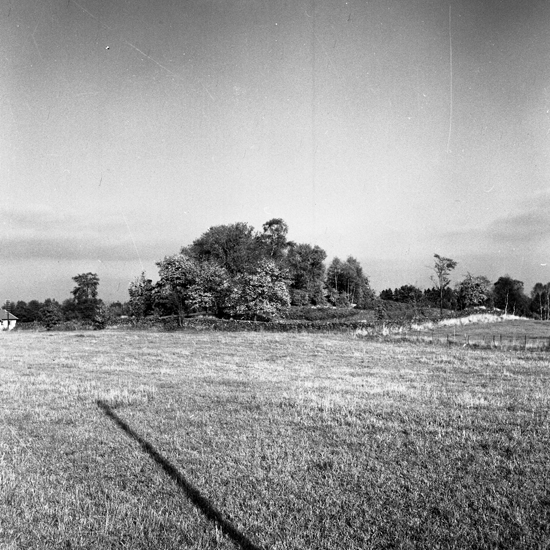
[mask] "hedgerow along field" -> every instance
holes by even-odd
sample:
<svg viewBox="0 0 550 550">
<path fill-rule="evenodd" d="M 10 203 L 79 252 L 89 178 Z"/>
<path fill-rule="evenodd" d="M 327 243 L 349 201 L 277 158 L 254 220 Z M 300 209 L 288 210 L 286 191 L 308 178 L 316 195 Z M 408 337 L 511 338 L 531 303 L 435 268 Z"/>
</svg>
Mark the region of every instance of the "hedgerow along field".
<svg viewBox="0 0 550 550">
<path fill-rule="evenodd" d="M 454 548 L 547 548 L 550 544 L 550 367 L 548 353 L 498 351 L 361 340 L 347 334 L 312 334 L 100 331 L 72 333 L 22 332 L 0 334 L 0 545 L 2 549 L 53 548 L 252 548 L 277 549 Z"/>
</svg>

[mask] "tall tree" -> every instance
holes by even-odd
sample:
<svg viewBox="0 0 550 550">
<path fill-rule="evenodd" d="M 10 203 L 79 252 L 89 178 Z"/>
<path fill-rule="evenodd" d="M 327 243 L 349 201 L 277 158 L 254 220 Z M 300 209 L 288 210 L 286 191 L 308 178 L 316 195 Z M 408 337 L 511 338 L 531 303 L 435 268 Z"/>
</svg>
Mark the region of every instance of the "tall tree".
<svg viewBox="0 0 550 550">
<path fill-rule="evenodd" d="M 308 244 L 296 244 L 289 248 L 286 258 L 286 264 L 288 268 L 290 280 L 290 291 L 294 302 L 295 296 L 301 296 L 300 302 L 293 305 L 305 305 L 311 303 L 315 305 L 322 305 L 326 303 L 323 294 L 323 282 L 325 271 L 324 261 L 326 258 L 326 252 L 318 246 L 312 246 Z"/>
<path fill-rule="evenodd" d="M 72 291 L 76 311 L 80 319 L 86 321 L 92 321 L 96 314 L 101 302 L 97 297 L 98 293 L 99 277 L 94 273 L 90 272 L 76 275 L 73 279 L 77 285 Z"/>
<path fill-rule="evenodd" d="M 147 315 L 153 312 L 154 300 L 154 286 L 151 279 L 146 278 L 145 272 L 142 272 L 140 276 L 130 283 L 128 290 L 130 299 L 129 300 L 129 304 L 133 317 L 136 321 L 143 318 Z"/>
<path fill-rule="evenodd" d="M 263 233 L 259 238 L 264 246 L 266 256 L 276 261 L 281 260 L 284 256 L 286 250 L 290 244 L 287 240 L 288 226 L 284 220 L 280 218 L 274 218 L 263 224 Z"/>
<path fill-rule="evenodd" d="M 50 330 L 64 321 L 64 318 L 61 306 L 56 300 L 46 299 L 39 311 L 40 321 L 45 326 L 47 330 Z"/>
<path fill-rule="evenodd" d="M 234 314 L 255 319 L 260 316 L 269 318 L 278 316 L 290 307 L 290 297 L 287 284 L 288 273 L 284 270 L 280 269 L 273 260 L 261 260 L 256 266 L 252 272 L 242 274 L 236 277 L 233 283 L 233 288 L 228 300 L 229 311 Z"/>
<path fill-rule="evenodd" d="M 346 296 L 349 302 L 355 304 L 360 308 L 367 308 L 374 297 L 368 278 L 364 274 L 360 263 L 350 255 L 344 263 L 339 258 L 335 257 L 329 266 L 327 273 L 326 284 L 332 297 L 333 302 L 337 301 L 342 304 Z"/>
<path fill-rule="evenodd" d="M 544 284 L 537 282 L 534 286 L 531 292 L 531 310 L 538 315 L 543 320 L 550 320 L 550 283 Z"/>
<path fill-rule="evenodd" d="M 184 254 L 176 254 L 156 263 L 159 268 L 159 280 L 157 284 L 157 289 L 160 295 L 168 300 L 177 311 L 180 326 L 185 315 L 193 312 L 210 311 L 217 313 L 223 305 L 228 288 L 228 282 L 229 276 L 224 268 L 213 262 L 201 261 Z"/>
<path fill-rule="evenodd" d="M 499 278 L 494 285 L 494 306 L 503 310 L 507 313 L 511 313 L 515 315 L 525 315 L 529 309 L 529 298 L 524 293 L 524 285 L 522 281 L 512 279 L 508 274 Z"/>
<path fill-rule="evenodd" d="M 442 317 L 444 292 L 450 283 L 450 273 L 457 266 L 457 262 L 449 258 L 443 257 L 437 254 L 434 254 L 435 261 L 432 269 L 436 275 L 432 276 L 432 280 L 436 285 L 439 292 L 440 302 L 440 314 Z"/>
<path fill-rule="evenodd" d="M 458 307 L 461 309 L 467 309 L 467 308 L 487 305 L 491 295 L 491 283 L 485 276 L 474 276 L 468 273 L 464 279 L 458 283 L 456 287 Z"/>
<path fill-rule="evenodd" d="M 194 241 L 190 247 L 181 249 L 181 252 L 190 255 L 201 261 L 215 262 L 228 271 L 230 275 L 234 275 L 250 271 L 263 255 L 262 244 L 252 227 L 245 223 L 240 222 L 229 225 L 213 226 L 199 238 Z"/>
<path fill-rule="evenodd" d="M 343 272 L 344 268 L 343 263 L 338 257 L 334 257 L 327 270 L 326 284 L 329 289 L 333 289 L 336 293 L 343 292 L 344 290 Z"/>
</svg>

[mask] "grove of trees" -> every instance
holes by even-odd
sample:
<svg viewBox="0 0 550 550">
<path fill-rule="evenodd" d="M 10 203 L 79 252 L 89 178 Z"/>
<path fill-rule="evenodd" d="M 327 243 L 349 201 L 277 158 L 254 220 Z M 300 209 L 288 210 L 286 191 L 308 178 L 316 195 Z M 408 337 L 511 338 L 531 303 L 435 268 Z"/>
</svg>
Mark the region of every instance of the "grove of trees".
<svg viewBox="0 0 550 550">
<path fill-rule="evenodd" d="M 136 317 L 144 317 L 153 311 L 160 316 L 175 316 L 180 324 L 186 316 L 202 313 L 206 313 L 220 317 L 230 317 L 246 319 L 270 319 L 281 315 L 292 306 L 337 306 L 366 308 L 374 299 L 374 294 L 359 262 L 351 256 L 344 262 L 335 257 L 327 270 L 324 263 L 327 256 L 322 248 L 305 243 L 297 243 L 288 240 L 288 225 L 281 219 L 275 218 L 266 222 L 258 232 L 246 223 L 237 223 L 212 227 L 188 246 L 182 247 L 179 253 L 157 261 L 159 281 L 155 284 L 143 273 L 129 285 L 129 308 Z"/>
<path fill-rule="evenodd" d="M 382 290 L 378 298 L 371 287 L 369 279 L 358 260 L 351 256 L 343 260 L 335 256 L 326 267 L 327 254 L 320 246 L 306 243 L 297 243 L 288 239 L 288 225 L 279 217 L 265 222 L 260 231 L 243 222 L 211 227 L 189 245 L 181 247 L 179 252 L 157 261 L 158 279 L 155 283 L 143 272 L 128 285 L 129 300 L 125 303 L 115 302 L 107 305 L 98 297 L 99 277 L 94 272 L 82 273 L 72 277 L 75 284 L 70 297 L 61 303 L 54 300 L 6 301 L 2 307 L 15 315 L 21 323 L 39 322 L 50 329 L 64 322 L 75 322 L 101 328 L 114 319 L 126 316 L 136 321 L 150 317 L 172 317 L 181 325 L 186 317 L 203 314 L 241 319 L 267 320 L 281 316 L 291 307 L 331 307 L 385 310 L 385 304 L 393 303 L 404 304 L 416 314 L 427 308 L 458 311 L 481 307 L 498 309 L 511 314 L 532 316 L 544 320 L 550 320 L 550 283 L 536 283 L 528 297 L 524 292 L 524 283 L 505 274 L 493 283 L 485 276 L 468 273 L 452 287 L 451 274 L 459 264 L 454 260 L 435 253 L 431 269 L 434 286 L 423 290 L 412 284 Z"/>
</svg>

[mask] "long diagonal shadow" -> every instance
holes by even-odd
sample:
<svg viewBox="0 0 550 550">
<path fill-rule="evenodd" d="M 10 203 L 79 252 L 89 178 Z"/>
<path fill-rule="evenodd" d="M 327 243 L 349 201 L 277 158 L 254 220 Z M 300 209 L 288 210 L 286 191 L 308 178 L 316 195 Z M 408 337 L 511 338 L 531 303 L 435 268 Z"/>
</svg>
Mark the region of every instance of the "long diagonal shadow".
<svg viewBox="0 0 550 550">
<path fill-rule="evenodd" d="M 129 436 L 138 442 L 143 450 L 162 468 L 167 475 L 171 477 L 182 490 L 193 504 L 205 515 L 207 519 L 217 524 L 225 535 L 244 550 L 263 550 L 254 544 L 242 533 L 237 529 L 200 493 L 198 489 L 188 482 L 178 469 L 165 458 L 147 441 L 138 434 L 123 420 L 113 411 L 109 405 L 99 399 L 96 404 L 110 418 Z"/>
</svg>

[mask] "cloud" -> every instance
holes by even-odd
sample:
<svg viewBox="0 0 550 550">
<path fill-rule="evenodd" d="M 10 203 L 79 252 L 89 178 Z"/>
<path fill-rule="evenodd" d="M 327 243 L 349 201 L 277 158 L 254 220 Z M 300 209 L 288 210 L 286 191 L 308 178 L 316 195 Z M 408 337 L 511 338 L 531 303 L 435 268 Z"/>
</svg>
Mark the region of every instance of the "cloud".
<svg viewBox="0 0 550 550">
<path fill-rule="evenodd" d="M 483 254 L 500 252 L 542 251 L 550 246 L 550 192 L 543 192 L 521 201 L 515 211 L 502 216 L 484 226 L 466 227 L 449 231 L 441 235 L 442 243 L 455 253 Z"/>
<path fill-rule="evenodd" d="M 136 258 L 136 253 L 130 238 L 127 242 L 105 243 L 98 238 L 91 238 L 87 236 L 73 236 L 66 235 L 51 238 L 35 236 L 17 236 L 0 239 L 0 258 L 12 260 L 29 259 L 44 259 L 77 260 L 96 258 L 103 261 L 118 260 L 128 260 Z"/>
<path fill-rule="evenodd" d="M 28 260 L 35 259 L 76 260 L 125 261 L 139 260 L 144 261 L 160 259 L 163 250 L 177 250 L 177 246 L 168 238 L 152 239 L 139 225 L 137 231 L 132 232 L 123 216 L 112 216 L 89 218 L 84 218 L 76 213 L 68 211 L 58 212 L 51 207 L 31 205 L 27 207 L 0 211 L 3 229 L 0 239 L 0 258 L 4 260 Z"/>
<path fill-rule="evenodd" d="M 515 249 L 528 248 L 536 248 L 540 245 L 550 243 L 550 193 L 539 193 L 521 205 L 517 213 L 495 220 L 488 228 L 486 234 L 489 239 L 497 245 Z"/>
</svg>

